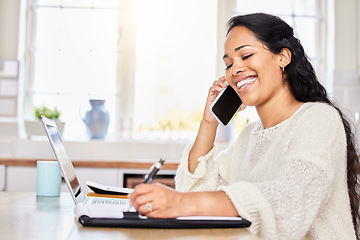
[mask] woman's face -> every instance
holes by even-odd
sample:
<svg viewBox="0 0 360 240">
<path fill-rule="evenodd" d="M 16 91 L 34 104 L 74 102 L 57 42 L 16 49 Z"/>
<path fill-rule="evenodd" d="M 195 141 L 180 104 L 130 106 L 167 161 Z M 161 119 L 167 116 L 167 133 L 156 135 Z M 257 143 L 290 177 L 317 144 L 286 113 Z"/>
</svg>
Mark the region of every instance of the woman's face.
<svg viewBox="0 0 360 240">
<path fill-rule="evenodd" d="M 257 39 L 251 31 L 244 27 L 240 26 L 241 27 L 236 27 L 231 30 L 225 42 L 225 53 L 223 58 L 226 66 L 226 81 L 235 89 L 242 100 L 246 105 L 259 107 L 271 101 L 271 99 L 275 98 L 284 91 L 284 86 L 282 78 L 281 59 L 280 54 L 274 54 L 268 50 L 264 44 Z"/>
</svg>

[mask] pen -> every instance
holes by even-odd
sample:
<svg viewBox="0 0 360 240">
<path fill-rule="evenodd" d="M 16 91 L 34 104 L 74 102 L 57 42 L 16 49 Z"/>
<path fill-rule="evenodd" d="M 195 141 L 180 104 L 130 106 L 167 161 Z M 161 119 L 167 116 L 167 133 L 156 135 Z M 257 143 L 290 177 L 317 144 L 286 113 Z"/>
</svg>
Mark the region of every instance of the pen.
<svg viewBox="0 0 360 240">
<path fill-rule="evenodd" d="M 143 183 L 151 183 L 154 179 L 157 173 L 158 172 L 165 161 L 166 160 L 161 158 L 158 162 L 154 163 L 150 168 L 150 172 L 148 173 L 144 176 L 144 180 Z"/>
<path fill-rule="evenodd" d="M 165 159 L 161 158 L 158 162 L 154 163 L 150 168 L 148 173 L 144 176 L 144 180 L 143 183 L 150 183 L 154 180 L 157 173 L 160 169 L 165 161 Z M 128 213 L 131 210 L 132 206 L 131 204 L 128 209 Z"/>
</svg>

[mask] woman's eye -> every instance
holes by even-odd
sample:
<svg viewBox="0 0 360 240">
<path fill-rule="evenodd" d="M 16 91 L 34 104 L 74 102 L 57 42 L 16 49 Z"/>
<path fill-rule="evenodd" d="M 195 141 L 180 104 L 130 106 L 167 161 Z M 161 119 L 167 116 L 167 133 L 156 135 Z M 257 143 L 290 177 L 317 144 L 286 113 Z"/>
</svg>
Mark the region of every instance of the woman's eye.
<svg viewBox="0 0 360 240">
<path fill-rule="evenodd" d="M 245 60 L 252 56 L 254 54 L 249 54 L 243 57 L 242 56 L 242 60 Z"/>
<path fill-rule="evenodd" d="M 240 59 L 244 60 L 243 61 L 249 58 L 255 54 L 253 53 L 251 54 L 246 55 Z M 233 65 L 233 63 L 228 65 L 227 65 L 225 69 L 226 70 L 230 69 Z"/>
<path fill-rule="evenodd" d="M 226 66 L 225 70 L 226 70 L 230 69 L 233 65 L 234 64 L 229 64 L 231 65 Z"/>
</svg>

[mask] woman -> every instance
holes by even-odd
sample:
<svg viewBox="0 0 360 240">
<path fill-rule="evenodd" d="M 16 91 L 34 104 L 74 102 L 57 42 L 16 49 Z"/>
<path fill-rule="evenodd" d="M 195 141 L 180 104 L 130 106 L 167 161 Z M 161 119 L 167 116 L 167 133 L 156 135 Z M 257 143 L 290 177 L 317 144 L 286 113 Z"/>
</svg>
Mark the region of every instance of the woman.
<svg viewBox="0 0 360 240">
<path fill-rule="evenodd" d="M 358 239 L 359 209 L 359 199 L 356 170 L 359 161 L 349 123 L 339 109 L 333 105 L 327 96 L 326 91 L 318 81 L 300 43 L 293 35 L 293 29 L 277 17 L 260 13 L 234 17 L 230 20 L 225 47 L 224 62 L 226 66 L 226 74 L 214 83 L 209 92 L 202 121 L 195 142 L 186 149 L 175 179 L 177 191 L 155 184 L 144 184 L 136 187 L 134 193 L 130 195 L 131 202 L 138 211 L 146 216 L 164 218 L 191 215 L 209 215 L 240 216 L 251 221 L 250 232 L 268 239 Z M 226 86 L 225 81 L 236 90 L 243 102 L 242 110 L 247 106 L 255 106 L 261 121 L 249 124 L 244 128 L 235 142 L 218 156 L 214 156 L 214 142 L 218 123 L 209 112 L 209 107 L 216 97 Z"/>
</svg>

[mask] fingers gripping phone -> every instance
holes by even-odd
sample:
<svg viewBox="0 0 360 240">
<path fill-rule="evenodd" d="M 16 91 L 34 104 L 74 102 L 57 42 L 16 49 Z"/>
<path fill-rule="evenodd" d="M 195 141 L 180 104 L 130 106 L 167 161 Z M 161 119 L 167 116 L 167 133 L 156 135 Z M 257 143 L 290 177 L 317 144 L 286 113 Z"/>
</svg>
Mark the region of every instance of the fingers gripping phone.
<svg viewBox="0 0 360 240">
<path fill-rule="evenodd" d="M 242 101 L 233 88 L 229 85 L 221 92 L 220 92 L 210 107 L 210 111 L 214 116 L 217 120 L 218 122 L 224 126 L 226 126 L 238 111 L 242 103 Z"/>
</svg>

